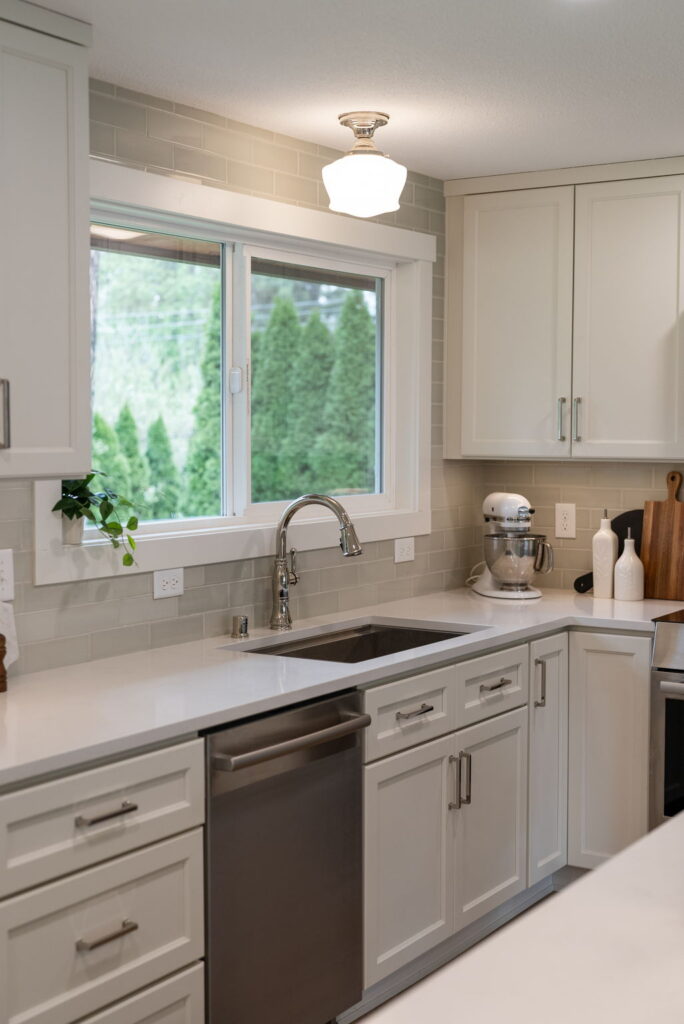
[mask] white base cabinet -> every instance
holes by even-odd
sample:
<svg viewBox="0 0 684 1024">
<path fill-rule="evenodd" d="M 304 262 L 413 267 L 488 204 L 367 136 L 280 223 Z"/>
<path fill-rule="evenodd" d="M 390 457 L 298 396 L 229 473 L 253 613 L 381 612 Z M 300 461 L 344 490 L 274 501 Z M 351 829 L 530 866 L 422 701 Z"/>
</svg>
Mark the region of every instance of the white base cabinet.
<svg viewBox="0 0 684 1024">
<path fill-rule="evenodd" d="M 574 632 L 570 636 L 569 744 L 569 814 L 568 863 L 583 868 L 594 868 L 648 831 L 649 687 L 650 638 Z"/>
<path fill-rule="evenodd" d="M 568 717 L 568 635 L 564 633 L 530 643 L 529 758 L 529 816 L 528 884 L 532 886 L 567 864 Z"/>
</svg>

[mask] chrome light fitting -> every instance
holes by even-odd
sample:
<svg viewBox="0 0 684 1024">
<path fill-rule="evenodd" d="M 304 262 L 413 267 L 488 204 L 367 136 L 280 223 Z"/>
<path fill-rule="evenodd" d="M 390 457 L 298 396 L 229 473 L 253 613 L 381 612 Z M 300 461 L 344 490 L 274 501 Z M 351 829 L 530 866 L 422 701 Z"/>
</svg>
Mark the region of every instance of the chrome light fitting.
<svg viewBox="0 0 684 1024">
<path fill-rule="evenodd" d="M 330 200 L 329 207 L 333 211 L 366 218 L 399 209 L 399 199 L 405 183 L 407 174 L 406 168 L 378 150 L 373 140 L 374 130 L 387 124 L 390 115 L 372 111 L 344 113 L 338 117 L 340 124 L 353 130 L 356 141 L 354 147 L 345 155 L 322 169 L 323 180 Z"/>
</svg>

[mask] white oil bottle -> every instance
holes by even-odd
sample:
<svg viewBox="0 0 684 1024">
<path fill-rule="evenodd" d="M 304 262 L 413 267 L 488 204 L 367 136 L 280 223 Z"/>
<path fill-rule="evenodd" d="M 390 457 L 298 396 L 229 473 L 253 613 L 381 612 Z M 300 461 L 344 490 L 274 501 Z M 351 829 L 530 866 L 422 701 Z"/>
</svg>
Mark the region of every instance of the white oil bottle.
<svg viewBox="0 0 684 1024">
<path fill-rule="evenodd" d="M 616 563 L 618 550 L 618 537 L 612 529 L 607 510 L 604 510 L 604 516 L 600 522 L 600 528 L 594 535 L 592 541 L 593 583 L 593 594 L 595 598 L 606 598 L 610 599 L 613 595 L 614 569 Z"/>
<path fill-rule="evenodd" d="M 614 596 L 616 600 L 631 601 L 639 601 L 644 599 L 644 567 L 635 550 L 635 541 L 631 536 L 631 529 L 628 529 L 628 536 L 625 540 L 623 553 L 615 564 L 614 575 Z"/>
</svg>

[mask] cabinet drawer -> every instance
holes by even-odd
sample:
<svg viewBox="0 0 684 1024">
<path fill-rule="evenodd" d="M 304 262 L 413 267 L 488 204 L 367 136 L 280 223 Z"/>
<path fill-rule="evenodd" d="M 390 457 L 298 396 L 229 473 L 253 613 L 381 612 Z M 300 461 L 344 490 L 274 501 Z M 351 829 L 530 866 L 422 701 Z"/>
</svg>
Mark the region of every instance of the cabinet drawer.
<svg viewBox="0 0 684 1024">
<path fill-rule="evenodd" d="M 371 715 L 372 721 L 365 733 L 365 760 L 370 761 L 440 736 L 454 728 L 452 721 L 455 703 L 454 666 L 449 667 L 373 688 L 364 693 L 364 710 Z"/>
<path fill-rule="evenodd" d="M 456 720 L 453 728 L 459 729 L 463 727 L 524 705 L 528 698 L 528 644 L 506 650 L 458 664 L 454 668 L 458 681 L 456 707 Z"/>
<path fill-rule="evenodd" d="M 0 903 L 0 1020 L 5 1024 L 68 1024 L 113 1002 L 193 962 L 203 955 L 202 830 L 194 831 Z"/>
<path fill-rule="evenodd" d="M 204 1024 L 204 970 L 202 964 L 197 964 L 188 970 L 176 975 L 101 1012 L 87 1018 L 82 1024 Z"/>
<path fill-rule="evenodd" d="M 28 888 L 151 843 L 201 824 L 204 817 L 204 770 L 203 741 L 200 739 L 59 779 L 0 797 L 0 896 Z"/>
</svg>

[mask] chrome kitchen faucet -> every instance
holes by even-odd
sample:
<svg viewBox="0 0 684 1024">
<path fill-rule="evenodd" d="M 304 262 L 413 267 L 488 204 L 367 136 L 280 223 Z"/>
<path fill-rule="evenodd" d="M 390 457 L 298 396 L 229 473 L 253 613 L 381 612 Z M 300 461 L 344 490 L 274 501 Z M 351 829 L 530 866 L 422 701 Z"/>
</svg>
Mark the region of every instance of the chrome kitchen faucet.
<svg viewBox="0 0 684 1024">
<path fill-rule="evenodd" d="M 289 609 L 289 587 L 297 584 L 298 578 L 296 572 L 296 550 L 291 548 L 291 564 L 288 566 L 287 549 L 287 527 L 296 512 L 309 505 L 322 505 L 334 513 L 340 525 L 340 545 L 343 555 L 347 557 L 360 555 L 362 551 L 355 529 L 348 515 L 340 503 L 330 496 L 315 494 L 307 494 L 295 500 L 284 510 L 276 529 L 276 553 L 272 580 L 273 604 L 270 625 L 271 630 L 286 630 L 292 628 L 292 621 Z"/>
</svg>

